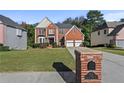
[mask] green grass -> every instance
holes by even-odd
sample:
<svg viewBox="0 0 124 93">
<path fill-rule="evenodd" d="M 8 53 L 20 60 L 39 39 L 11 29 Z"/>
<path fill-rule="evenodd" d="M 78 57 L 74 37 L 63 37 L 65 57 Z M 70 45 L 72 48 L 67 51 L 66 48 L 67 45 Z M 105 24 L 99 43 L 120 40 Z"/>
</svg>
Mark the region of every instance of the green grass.
<svg viewBox="0 0 124 93">
<path fill-rule="evenodd" d="M 74 68 L 75 63 L 72 56 L 70 54 L 67 50 L 68 49 L 62 48 L 54 48 L 52 49 L 31 49 L 23 51 L 12 51 L 4 52 L 0 52 L 0 72 L 6 72 L 23 71 L 55 71 L 55 70 L 52 66 L 54 62 L 61 62 L 68 67 L 73 70 Z"/>
<path fill-rule="evenodd" d="M 114 54 L 123 55 L 124 57 L 124 49 L 119 49 L 107 48 L 103 47 L 100 47 L 96 48 L 92 48 L 94 49 L 102 51 L 109 52 Z"/>
</svg>

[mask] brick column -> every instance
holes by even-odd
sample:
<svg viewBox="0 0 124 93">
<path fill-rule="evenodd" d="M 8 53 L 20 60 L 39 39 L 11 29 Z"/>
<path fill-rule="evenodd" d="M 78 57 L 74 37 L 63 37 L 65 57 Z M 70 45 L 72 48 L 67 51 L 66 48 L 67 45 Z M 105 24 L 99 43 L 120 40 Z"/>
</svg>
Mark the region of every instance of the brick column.
<svg viewBox="0 0 124 93">
<path fill-rule="evenodd" d="M 76 78 L 77 82 L 86 83 L 100 83 L 101 81 L 101 77 L 102 79 L 101 74 L 102 65 L 101 67 L 102 54 L 101 52 L 93 50 L 86 48 L 79 48 L 81 49 L 77 49 L 75 50 L 76 60 Z"/>
</svg>

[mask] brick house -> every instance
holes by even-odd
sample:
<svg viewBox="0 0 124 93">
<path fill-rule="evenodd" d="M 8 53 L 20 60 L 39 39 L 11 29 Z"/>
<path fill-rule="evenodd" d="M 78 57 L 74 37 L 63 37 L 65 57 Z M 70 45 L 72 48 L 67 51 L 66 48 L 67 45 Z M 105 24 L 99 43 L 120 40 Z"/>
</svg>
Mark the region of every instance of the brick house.
<svg viewBox="0 0 124 93">
<path fill-rule="evenodd" d="M 96 29 L 96 30 L 91 33 L 91 45 L 94 46 L 103 45 L 112 44 L 116 45 L 116 47 L 124 48 L 124 22 L 106 22 L 106 23 L 102 25 L 97 28 Z"/>
<path fill-rule="evenodd" d="M 55 24 L 46 17 L 36 26 L 35 31 L 35 43 L 47 43 L 47 42 L 51 44 L 55 42 L 56 42 L 56 44 L 60 46 L 73 47 L 77 47 L 81 45 L 84 39 L 84 36 L 80 29 L 76 26 L 74 24 L 74 26 L 70 24 L 60 24 L 62 23 Z"/>
</svg>

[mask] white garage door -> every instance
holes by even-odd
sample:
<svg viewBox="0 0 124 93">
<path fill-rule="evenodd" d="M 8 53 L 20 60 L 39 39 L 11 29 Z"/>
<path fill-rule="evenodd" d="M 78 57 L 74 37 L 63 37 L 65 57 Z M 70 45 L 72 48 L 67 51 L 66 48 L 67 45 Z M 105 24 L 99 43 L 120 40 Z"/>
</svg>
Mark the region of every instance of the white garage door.
<svg viewBox="0 0 124 93">
<path fill-rule="evenodd" d="M 69 40 L 67 41 L 66 42 L 66 46 L 69 47 L 73 47 L 74 46 L 73 41 Z"/>
<path fill-rule="evenodd" d="M 75 47 L 73 46 L 78 47 L 81 45 L 82 41 L 80 40 L 76 40 L 75 42 L 72 40 L 67 40 L 66 43 L 66 47 Z"/>
<path fill-rule="evenodd" d="M 124 48 L 124 40 L 117 40 L 116 42 L 116 46 L 122 48 Z"/>
<path fill-rule="evenodd" d="M 76 40 L 75 43 L 75 47 L 79 47 L 81 45 L 82 41 L 80 40 Z"/>
</svg>

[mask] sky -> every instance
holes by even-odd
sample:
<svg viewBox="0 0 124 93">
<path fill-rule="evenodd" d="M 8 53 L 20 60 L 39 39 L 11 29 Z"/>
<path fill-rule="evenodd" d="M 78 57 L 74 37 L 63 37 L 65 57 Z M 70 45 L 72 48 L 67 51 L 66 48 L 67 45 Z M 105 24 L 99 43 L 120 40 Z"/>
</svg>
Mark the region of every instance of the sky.
<svg viewBox="0 0 124 93">
<path fill-rule="evenodd" d="M 51 21 L 55 23 L 64 21 L 66 18 L 70 17 L 74 18 L 78 16 L 82 16 L 86 17 L 86 15 L 88 11 L 89 10 L 0 10 L 0 15 L 2 15 L 6 16 L 10 18 L 16 22 L 21 23 L 23 21 L 27 23 L 32 24 L 39 22 L 45 17 L 48 17 Z M 108 21 L 118 21 L 122 18 L 124 18 L 124 11 L 120 10 L 101 10 L 101 13 L 105 14 L 104 15 L 104 19 Z"/>
</svg>

